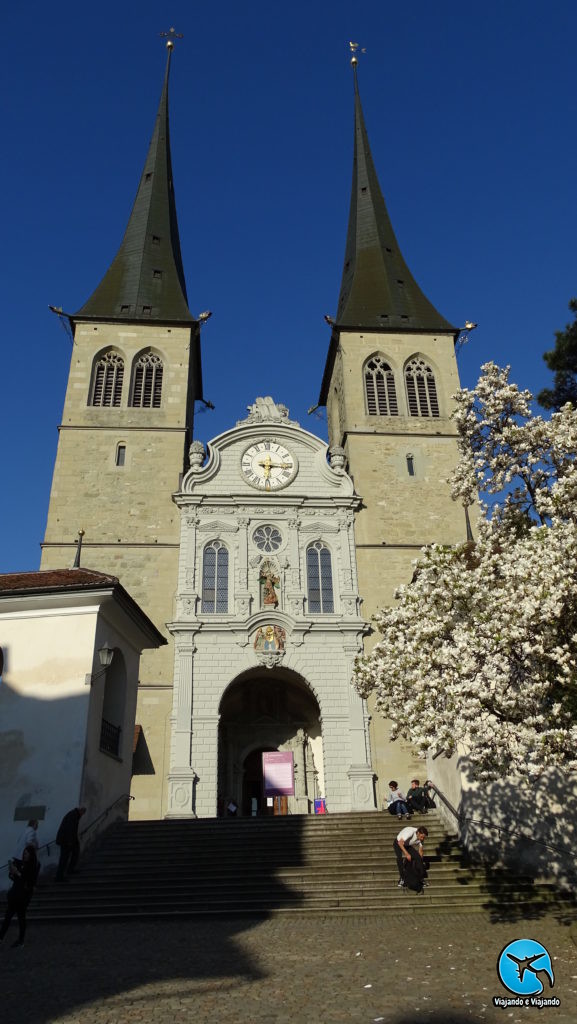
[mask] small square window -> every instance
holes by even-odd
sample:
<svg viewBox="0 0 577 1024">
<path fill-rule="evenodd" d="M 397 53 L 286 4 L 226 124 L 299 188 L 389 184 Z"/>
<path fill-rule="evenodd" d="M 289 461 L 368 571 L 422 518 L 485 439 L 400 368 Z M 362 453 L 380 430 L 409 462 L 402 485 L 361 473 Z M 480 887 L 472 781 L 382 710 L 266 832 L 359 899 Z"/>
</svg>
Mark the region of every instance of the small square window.
<svg viewBox="0 0 577 1024">
<path fill-rule="evenodd" d="M 161 279 L 162 277 L 162 271 L 154 268 L 153 273 L 153 278 L 156 279 Z"/>
<path fill-rule="evenodd" d="M 152 172 L 147 172 L 145 175 L 145 181 L 149 181 L 152 177 Z"/>
<path fill-rule="evenodd" d="M 147 305 L 142 307 L 142 314 L 145 315 L 150 316 L 152 312 L 152 307 Z"/>
<path fill-rule="evenodd" d="M 158 246 L 160 245 L 160 240 L 161 242 L 160 236 L 154 235 L 152 237 L 152 244 Z"/>
</svg>

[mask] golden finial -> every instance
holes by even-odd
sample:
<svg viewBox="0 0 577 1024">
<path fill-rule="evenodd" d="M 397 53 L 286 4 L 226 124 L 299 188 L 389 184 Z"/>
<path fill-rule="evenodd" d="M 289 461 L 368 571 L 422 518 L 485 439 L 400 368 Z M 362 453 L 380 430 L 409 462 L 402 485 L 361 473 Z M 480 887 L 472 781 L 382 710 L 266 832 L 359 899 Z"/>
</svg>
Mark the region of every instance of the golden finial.
<svg viewBox="0 0 577 1024">
<path fill-rule="evenodd" d="M 174 39 L 182 39 L 183 35 L 176 32 L 174 28 L 175 27 L 171 27 L 168 32 L 161 32 L 160 34 L 161 38 L 167 38 L 166 47 L 167 49 L 172 50 L 174 47 Z"/>
<path fill-rule="evenodd" d="M 358 63 L 357 51 L 359 48 L 359 43 L 357 42 L 349 41 L 349 47 L 352 54 L 351 60 L 351 64 L 354 68 Z M 359 52 L 363 54 L 367 52 L 365 48 L 361 48 Z"/>
</svg>

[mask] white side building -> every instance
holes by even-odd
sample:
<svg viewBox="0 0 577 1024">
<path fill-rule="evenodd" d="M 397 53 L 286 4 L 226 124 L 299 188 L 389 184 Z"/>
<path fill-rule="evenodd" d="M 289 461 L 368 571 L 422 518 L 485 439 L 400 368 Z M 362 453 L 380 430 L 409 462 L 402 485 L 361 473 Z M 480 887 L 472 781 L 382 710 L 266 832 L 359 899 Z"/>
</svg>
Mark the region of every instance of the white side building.
<svg viewBox="0 0 577 1024">
<path fill-rule="evenodd" d="M 81 827 L 90 827 L 90 837 L 117 817 L 126 817 L 131 780 L 139 665 L 142 649 L 154 649 L 167 642 L 115 577 L 82 568 L 0 575 L 0 820 L 0 866 L 13 856 L 17 839 L 29 819 L 39 819 L 38 844 L 54 841 L 62 816 L 76 805 L 88 808 Z M 52 860 L 59 850 L 51 846 Z"/>
</svg>

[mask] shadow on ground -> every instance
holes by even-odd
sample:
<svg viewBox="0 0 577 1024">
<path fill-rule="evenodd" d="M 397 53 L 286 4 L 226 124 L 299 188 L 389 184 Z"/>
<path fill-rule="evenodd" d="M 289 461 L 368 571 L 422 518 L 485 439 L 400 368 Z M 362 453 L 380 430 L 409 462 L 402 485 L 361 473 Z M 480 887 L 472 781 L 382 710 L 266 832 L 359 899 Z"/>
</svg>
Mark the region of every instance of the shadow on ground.
<svg viewBox="0 0 577 1024">
<path fill-rule="evenodd" d="M 215 1002 L 219 994 L 264 978 L 262 968 L 234 942 L 236 935 L 255 926 L 256 921 L 164 922 L 76 923 L 72 925 L 31 923 L 24 949 L 11 949 L 9 943 L 14 937 L 10 932 L 1 948 L 0 963 L 1 1017 L 3 1024 L 45 1024 L 69 1015 L 75 1020 L 91 1021 L 91 1009 L 96 1003 L 101 1009 L 109 998 L 115 1006 L 110 1018 L 121 1021 L 123 1015 L 118 1012 L 119 996 L 127 1018 L 147 1020 L 151 1015 L 146 1008 L 166 999 L 176 1007 L 202 994 L 204 1001 L 214 992 Z"/>
</svg>

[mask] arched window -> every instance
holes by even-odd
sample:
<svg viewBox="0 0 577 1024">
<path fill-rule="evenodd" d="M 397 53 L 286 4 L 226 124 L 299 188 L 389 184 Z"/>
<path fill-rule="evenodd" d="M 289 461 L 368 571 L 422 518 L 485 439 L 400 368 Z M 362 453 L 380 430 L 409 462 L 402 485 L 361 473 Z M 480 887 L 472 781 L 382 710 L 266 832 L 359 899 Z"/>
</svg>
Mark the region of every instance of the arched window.
<svg viewBox="0 0 577 1024">
<path fill-rule="evenodd" d="M 120 650 L 115 647 L 110 666 L 105 671 L 100 740 L 100 750 L 116 757 L 121 757 L 122 733 L 124 723 L 127 683 L 127 676 L 124 658 Z"/>
<path fill-rule="evenodd" d="M 94 366 L 92 387 L 90 396 L 89 405 L 103 407 L 119 407 L 121 402 L 124 368 L 124 361 L 118 352 L 110 350 L 99 357 Z"/>
<path fill-rule="evenodd" d="M 159 355 L 149 351 L 141 354 L 134 363 L 133 372 L 130 406 L 140 408 L 157 408 L 161 406 L 163 371 L 163 364 Z"/>
<path fill-rule="evenodd" d="M 228 612 L 228 564 L 229 560 L 227 548 L 219 541 L 215 540 L 205 547 L 203 555 L 202 588 L 202 612 L 211 613 Z"/>
<path fill-rule="evenodd" d="M 309 546 L 306 556 L 308 601 L 308 612 L 313 613 L 332 613 L 334 609 L 334 602 L 331 557 L 330 550 L 318 541 Z"/>
<path fill-rule="evenodd" d="M 435 377 L 430 366 L 426 364 L 422 358 L 417 357 L 411 360 L 405 368 L 405 377 L 409 412 L 411 416 L 432 417 L 436 418 L 440 416 Z"/>
<path fill-rule="evenodd" d="M 369 415 L 381 415 L 398 416 L 398 407 L 394 376 L 390 366 L 384 361 L 382 357 L 377 355 L 371 358 L 366 365 L 364 374 L 367 409 Z"/>
</svg>

